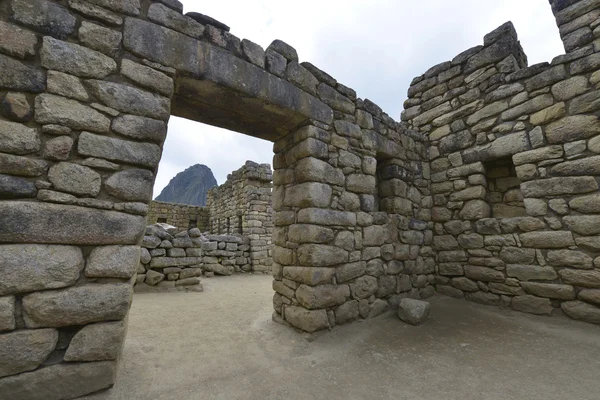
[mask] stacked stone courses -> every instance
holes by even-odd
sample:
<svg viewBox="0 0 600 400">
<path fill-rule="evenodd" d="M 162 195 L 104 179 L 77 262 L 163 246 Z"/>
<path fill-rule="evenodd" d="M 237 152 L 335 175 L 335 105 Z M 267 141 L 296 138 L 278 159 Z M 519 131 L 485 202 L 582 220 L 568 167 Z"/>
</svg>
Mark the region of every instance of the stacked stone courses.
<svg viewBox="0 0 600 400">
<path fill-rule="evenodd" d="M 271 272 L 272 258 L 272 234 L 273 230 L 272 187 L 273 174 L 270 164 L 258 164 L 248 160 L 244 166 L 229 175 L 225 184 L 209 190 L 207 197 L 207 206 L 210 216 L 210 232 L 214 235 L 224 234 L 229 235 L 233 234 L 240 235 L 250 242 L 250 263 L 242 269 L 246 271 Z"/>
<path fill-rule="evenodd" d="M 436 289 L 440 293 L 485 304 L 502 306 L 533 314 L 550 314 L 560 309 L 569 317 L 600 324 L 600 195 L 597 188 L 600 171 L 600 125 L 598 118 L 600 107 L 600 1 L 553 1 L 552 6 L 567 53 L 551 61 L 528 67 L 512 23 L 507 23 L 484 37 L 484 44 L 463 52 L 451 61 L 437 65 L 412 81 L 402 117 L 409 127 L 428 134 L 430 141 L 432 216 L 434 227 L 433 248 L 436 253 Z"/>
<path fill-rule="evenodd" d="M 203 232 L 209 231 L 209 211 L 206 207 L 156 201 L 151 201 L 147 219 L 149 224 L 154 224 L 158 222 L 162 222 L 180 228 L 187 229 L 197 227 Z"/>
<path fill-rule="evenodd" d="M 511 23 L 485 36 L 483 44 L 431 69 L 412 83 L 401 122 L 396 122 L 382 110 L 310 63 L 300 61 L 294 48 L 276 39 L 266 50 L 248 40 L 235 38 L 223 24 L 182 15 L 183 7 L 177 0 L 6 0 L 0 7 L 0 274 L 0 397 L 15 399 L 68 399 L 112 387 L 146 228 L 151 194 L 170 114 L 211 124 L 274 142 L 272 225 L 264 218 L 267 185 L 258 184 L 244 223 L 258 247 L 272 228 L 272 266 L 273 281 L 274 318 L 309 333 L 381 314 L 405 298 L 427 298 L 435 292 L 536 314 L 564 313 L 571 318 L 600 324 L 600 197 L 598 190 L 600 144 L 600 0 L 556 0 L 551 3 L 567 53 L 547 63 L 529 67 Z M 240 216 L 228 212 L 232 230 Z"/>
</svg>

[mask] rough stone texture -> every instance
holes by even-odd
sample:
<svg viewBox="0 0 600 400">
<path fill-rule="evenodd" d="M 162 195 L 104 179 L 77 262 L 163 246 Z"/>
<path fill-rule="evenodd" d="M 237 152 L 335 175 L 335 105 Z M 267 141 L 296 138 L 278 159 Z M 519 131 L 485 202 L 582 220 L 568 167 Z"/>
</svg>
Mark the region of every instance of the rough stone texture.
<svg viewBox="0 0 600 400">
<path fill-rule="evenodd" d="M 123 319 L 128 311 L 131 298 L 131 288 L 129 284 L 90 284 L 57 291 L 36 292 L 23 297 L 23 308 L 25 324 L 28 328 L 57 327 L 73 325 L 82 325 L 97 322 Z"/>
<path fill-rule="evenodd" d="M 117 55 L 122 39 L 122 34 L 114 30 L 106 28 L 96 24 L 83 21 L 78 32 L 78 37 L 85 46 L 101 52 L 109 56 L 113 57 Z"/>
<path fill-rule="evenodd" d="M 152 167 L 156 166 L 159 162 L 161 151 L 156 144 L 127 141 L 119 139 L 96 135 L 88 132 L 83 132 L 79 138 L 77 150 L 80 154 L 87 156 L 105 158 L 112 161 L 129 163 L 137 165 Z"/>
<path fill-rule="evenodd" d="M 56 37 L 65 38 L 74 32 L 76 22 L 76 18 L 64 8 L 57 4 L 44 0 L 15 0 L 11 3 L 13 14 L 13 18 L 18 22 Z"/>
<path fill-rule="evenodd" d="M 138 64 L 126 59 L 124 59 L 121 64 L 121 74 L 138 84 L 144 87 L 155 90 L 164 95 L 170 97 L 173 95 L 174 87 L 173 79 L 162 73 L 151 68 Z"/>
<path fill-rule="evenodd" d="M 12 296 L 5 296 L 0 298 L 0 332 L 5 331 L 10 331 L 16 329 L 15 312 L 15 298 Z"/>
<path fill-rule="evenodd" d="M 121 115 L 113 120 L 111 128 L 114 132 L 130 138 L 142 140 L 148 140 L 153 142 L 162 143 L 166 137 L 167 128 L 165 123 L 161 121 L 139 116 L 129 115 Z"/>
<path fill-rule="evenodd" d="M 137 246 L 108 246 L 104 247 L 98 247 L 91 251 L 85 270 L 85 276 L 92 278 L 119 278 L 126 279 L 130 278 L 135 274 L 140 258 L 140 248 Z"/>
<path fill-rule="evenodd" d="M 102 362 L 75 364 L 62 364 L 54 365 L 31 372 L 13 376 L 0 380 L 0 393 L 6 394 L 11 399 L 18 399 L 39 400 L 76 398 L 86 394 L 109 388 L 114 384 L 116 369 L 115 362 Z"/>
<path fill-rule="evenodd" d="M 0 50 L 9 55 L 23 59 L 30 57 L 35 55 L 35 47 L 37 44 L 38 40 L 34 33 L 21 28 L 16 25 L 1 21 L 0 24 L 0 36 L 4 38 L 1 44 L 0 42 Z"/>
<path fill-rule="evenodd" d="M 62 162 L 50 168 L 48 175 L 49 181 L 53 184 L 56 189 L 77 195 L 94 197 L 97 196 L 101 188 L 101 175 L 90 168 L 76 164 Z"/>
<path fill-rule="evenodd" d="M 101 133 L 107 133 L 110 128 L 110 120 L 101 113 L 76 101 L 53 95 L 48 94 L 44 94 L 36 97 L 35 106 L 35 121 L 41 124 L 53 124 L 64 125 L 76 130 L 88 130 Z"/>
<path fill-rule="evenodd" d="M 565 314 L 574 319 L 581 320 L 587 322 L 596 324 L 600 324 L 600 313 L 599 308 L 589 304 L 579 301 L 574 301 L 570 302 L 565 302 L 560 305 Z"/>
<path fill-rule="evenodd" d="M 103 78 L 117 70 L 117 64 L 113 59 L 98 52 L 82 46 L 48 37 L 44 37 L 41 54 L 43 67 L 86 78 Z"/>
<path fill-rule="evenodd" d="M 411 325 L 422 325 L 427 319 L 429 315 L 431 304 L 425 301 L 410 299 L 406 298 L 401 300 L 398 310 L 398 315 L 401 320 Z"/>
<path fill-rule="evenodd" d="M 73 285 L 77 280 L 84 265 L 84 259 L 81 251 L 78 247 L 43 245 L 0 245 L 0 274 L 3 278 L 0 284 L 0 296 L 10 294 L 31 292 L 39 290 L 56 289 Z"/>
<path fill-rule="evenodd" d="M 304 331 L 311 333 L 320 330 L 328 328 L 329 324 L 327 313 L 325 310 L 308 310 L 301 307 L 291 306 L 285 307 L 285 320 L 294 326 Z"/>
<path fill-rule="evenodd" d="M 125 335 L 125 325 L 123 321 L 118 322 L 100 323 L 85 326 L 73 337 L 65 354 L 64 360 L 69 362 L 78 361 L 103 361 L 116 360 L 120 354 Z"/>
<path fill-rule="evenodd" d="M 0 334 L 0 377 L 12 375 L 36 369 L 48 356 L 55 348 L 58 338 L 58 332 L 53 329 L 41 329 L 37 330 L 25 330 L 4 334 Z"/>
<path fill-rule="evenodd" d="M 148 202 L 152 195 L 152 188 L 154 180 L 154 175 L 149 170 L 133 169 L 129 169 L 129 170 L 118 172 L 114 174 L 105 181 L 104 185 L 108 193 L 123 200 L 132 201 Z"/>
<path fill-rule="evenodd" d="M 21 155 L 33 153 L 40 150 L 41 142 L 37 130 L 30 128 L 18 123 L 4 121 L 0 121 L 0 151 L 15 154 Z"/>
<path fill-rule="evenodd" d="M 4 89 L 19 91 L 39 93 L 45 91 L 45 72 L 41 69 L 30 66 L 7 56 L 0 54 L 0 68 L 3 72 L 0 76 L 0 87 Z"/>
</svg>

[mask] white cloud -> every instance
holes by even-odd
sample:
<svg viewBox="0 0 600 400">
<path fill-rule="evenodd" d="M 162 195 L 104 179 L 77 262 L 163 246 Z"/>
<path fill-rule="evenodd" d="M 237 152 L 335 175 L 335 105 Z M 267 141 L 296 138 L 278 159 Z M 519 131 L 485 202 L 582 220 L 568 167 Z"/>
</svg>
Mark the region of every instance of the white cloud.
<svg viewBox="0 0 600 400">
<path fill-rule="evenodd" d="M 433 65 L 451 59 L 460 52 L 482 43 L 484 35 L 508 20 L 513 20 L 530 64 L 547 61 L 564 52 L 550 7 L 547 0 L 461 0 L 457 1 L 437 0 L 406 1 L 392 0 L 306 0 L 301 3 L 276 0 L 205 2 L 183 0 L 185 11 L 197 11 L 217 19 L 230 26 L 234 35 L 251 40 L 266 48 L 273 39 L 281 39 L 296 48 L 302 61 L 309 61 L 330 74 L 340 82 L 356 90 L 360 98 L 368 98 L 378 104 L 395 119 L 399 118 L 410 81 Z M 196 163 L 206 164 L 212 169 L 219 183 L 223 183 L 227 174 L 238 168 L 248 159 L 259 162 L 272 162 L 271 144 L 254 138 L 173 117 L 169 125 L 169 132 L 155 187 L 156 196 L 176 173 Z"/>
</svg>

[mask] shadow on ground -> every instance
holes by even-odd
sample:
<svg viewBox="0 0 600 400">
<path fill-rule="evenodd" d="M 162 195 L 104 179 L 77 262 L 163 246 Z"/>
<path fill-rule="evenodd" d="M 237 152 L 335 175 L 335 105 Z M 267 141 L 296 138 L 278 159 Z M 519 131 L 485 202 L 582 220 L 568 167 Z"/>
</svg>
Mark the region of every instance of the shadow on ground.
<svg viewBox="0 0 600 400">
<path fill-rule="evenodd" d="M 86 397 L 91 400 L 112 400 L 305 399 L 497 400 L 550 400 L 559 399 L 598 400 L 600 396 L 600 328 L 559 317 L 539 317 L 478 305 L 444 297 L 434 298 L 430 321 L 420 328 L 406 325 L 392 315 L 340 327 L 309 342 L 293 330 L 271 321 L 271 278 L 267 276 L 235 276 L 203 280 L 205 293 L 136 294 L 130 314 L 128 334 L 116 386 L 109 391 Z"/>
</svg>

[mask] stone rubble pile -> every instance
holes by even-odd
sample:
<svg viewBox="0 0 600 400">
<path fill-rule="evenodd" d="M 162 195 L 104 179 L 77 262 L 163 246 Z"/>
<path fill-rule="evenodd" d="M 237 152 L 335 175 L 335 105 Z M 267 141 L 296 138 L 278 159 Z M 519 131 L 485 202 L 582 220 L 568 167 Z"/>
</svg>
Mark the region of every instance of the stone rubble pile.
<svg viewBox="0 0 600 400">
<path fill-rule="evenodd" d="M 250 252 L 248 241 L 236 236 L 202 234 L 198 228 L 183 230 L 164 224 L 155 224 L 147 227 L 146 234 L 143 238 L 140 261 L 137 273 L 135 291 L 148 291 L 153 289 L 166 291 L 176 289 L 185 290 L 202 291 L 200 276 L 211 277 L 215 275 L 231 275 L 248 269 Z"/>
</svg>

